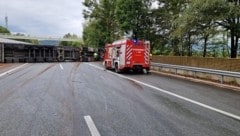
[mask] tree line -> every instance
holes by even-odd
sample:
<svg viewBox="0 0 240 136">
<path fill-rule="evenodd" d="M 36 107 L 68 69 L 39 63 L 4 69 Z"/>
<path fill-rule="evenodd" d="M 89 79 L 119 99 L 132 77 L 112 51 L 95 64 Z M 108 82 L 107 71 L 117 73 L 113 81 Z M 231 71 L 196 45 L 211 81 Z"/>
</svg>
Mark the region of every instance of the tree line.
<svg viewBox="0 0 240 136">
<path fill-rule="evenodd" d="M 222 56 L 237 58 L 239 49 L 240 23 L 240 4 L 239 0 L 84 0 L 83 4 L 85 7 L 83 13 L 85 20 L 83 35 L 83 40 L 86 45 L 98 47 L 103 47 L 106 43 L 110 43 L 121 38 L 125 35 L 131 33 L 135 34 L 140 39 L 150 40 L 153 53 L 157 54 L 166 55 L 186 56 L 199 55 L 205 57 L 210 55 L 217 56 L 220 47 Z"/>
<path fill-rule="evenodd" d="M 39 44 L 39 41 L 37 40 L 23 39 L 12 39 L 15 40 L 25 42 L 31 43 L 34 44 Z M 11 34 L 10 30 L 9 30 L 6 28 L 2 26 L 0 26 L 0 34 Z M 24 36 L 26 35 L 19 33 L 17 33 L 13 35 L 17 36 Z"/>
<path fill-rule="evenodd" d="M 58 44 L 61 46 L 68 46 L 75 47 L 79 47 L 83 46 L 83 45 L 82 41 L 62 41 Z M 25 42 L 33 44 L 38 45 L 40 44 L 39 40 L 29 39 L 12 39 L 15 40 Z M 0 34 L 11 34 L 11 32 L 6 28 L 2 26 L 0 26 Z M 74 39 L 79 38 L 76 34 L 72 34 L 68 33 L 64 35 L 63 38 L 67 38 L 71 39 L 72 38 Z M 19 36 L 26 36 L 26 35 L 21 33 L 17 33 L 12 35 Z M 50 40 L 46 40 L 44 41 L 50 42 Z"/>
</svg>

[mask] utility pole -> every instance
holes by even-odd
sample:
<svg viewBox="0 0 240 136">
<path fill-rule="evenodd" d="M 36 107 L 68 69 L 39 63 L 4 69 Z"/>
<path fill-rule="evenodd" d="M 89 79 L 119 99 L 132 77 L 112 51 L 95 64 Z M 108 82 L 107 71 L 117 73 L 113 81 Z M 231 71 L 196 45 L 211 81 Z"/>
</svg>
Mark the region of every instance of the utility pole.
<svg viewBox="0 0 240 136">
<path fill-rule="evenodd" d="M 5 26 L 8 30 L 8 16 L 6 14 L 5 19 Z"/>
</svg>

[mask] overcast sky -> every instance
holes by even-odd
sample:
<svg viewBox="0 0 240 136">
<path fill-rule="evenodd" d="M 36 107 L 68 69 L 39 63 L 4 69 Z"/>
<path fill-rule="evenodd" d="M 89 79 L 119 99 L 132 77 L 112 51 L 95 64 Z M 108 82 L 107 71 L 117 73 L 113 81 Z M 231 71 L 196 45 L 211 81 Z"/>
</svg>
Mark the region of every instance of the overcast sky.
<svg viewBox="0 0 240 136">
<path fill-rule="evenodd" d="M 28 34 L 34 36 L 46 36 L 61 37 L 67 33 L 73 33 L 82 36 L 83 25 L 84 21 L 82 13 L 83 9 L 82 0 L 0 0 L 0 25 L 5 26 L 5 16 L 8 15 L 8 29 L 12 32 L 18 32 Z"/>
</svg>

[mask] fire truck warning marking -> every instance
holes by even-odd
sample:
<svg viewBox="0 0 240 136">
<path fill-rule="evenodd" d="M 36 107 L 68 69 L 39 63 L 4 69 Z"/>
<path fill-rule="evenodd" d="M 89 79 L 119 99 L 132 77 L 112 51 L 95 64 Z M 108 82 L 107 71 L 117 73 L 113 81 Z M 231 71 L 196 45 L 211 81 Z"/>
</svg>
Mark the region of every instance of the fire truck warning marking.
<svg viewBox="0 0 240 136">
<path fill-rule="evenodd" d="M 161 92 L 178 98 L 186 101 L 197 105 L 204 108 L 214 111 L 221 114 L 232 118 L 238 120 L 240 120 L 240 116 L 236 115 L 226 111 L 224 111 L 202 103 L 185 97 L 168 91 L 146 83 L 136 80 L 132 78 L 127 77 L 120 74 L 115 73 L 111 71 L 106 71 L 108 72 L 115 75 L 120 77 L 126 79 L 130 80 L 143 85 L 153 89 L 157 90 Z M 98 69 L 103 70 L 104 70 L 103 68 L 92 64 L 87 64 Z"/>
<path fill-rule="evenodd" d="M 84 116 L 85 121 L 89 129 L 92 136 L 100 136 L 100 134 L 95 125 L 91 117 L 92 116 L 86 115 L 88 116 Z"/>
<path fill-rule="evenodd" d="M 29 63 L 26 63 L 24 64 L 12 69 L 0 74 L 0 78 L 1 77 L 7 74 L 10 74 L 15 71 L 23 67 Z"/>
</svg>

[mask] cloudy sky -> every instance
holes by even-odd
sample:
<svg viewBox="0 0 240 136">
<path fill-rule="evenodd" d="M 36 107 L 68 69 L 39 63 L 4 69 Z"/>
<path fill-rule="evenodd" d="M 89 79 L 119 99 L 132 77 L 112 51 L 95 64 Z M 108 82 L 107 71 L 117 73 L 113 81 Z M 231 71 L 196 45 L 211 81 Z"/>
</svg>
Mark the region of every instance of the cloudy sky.
<svg viewBox="0 0 240 136">
<path fill-rule="evenodd" d="M 73 33 L 82 36 L 83 25 L 84 21 L 82 13 L 83 9 L 82 0 L 0 0 L 0 25 L 5 26 L 5 16 L 8 16 L 8 27 L 11 32 L 18 32 L 28 34 L 34 36 L 44 36 L 61 37 L 67 33 Z"/>
</svg>

